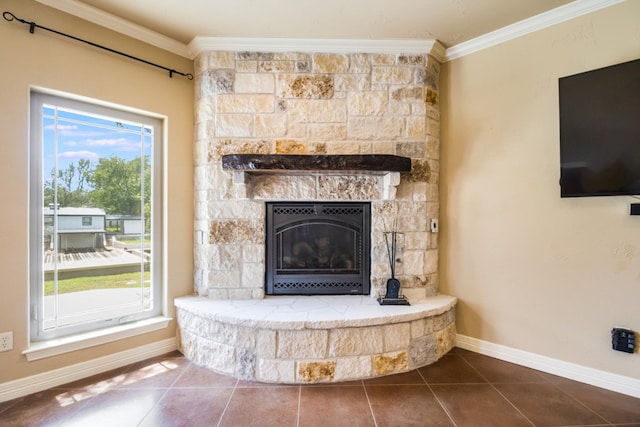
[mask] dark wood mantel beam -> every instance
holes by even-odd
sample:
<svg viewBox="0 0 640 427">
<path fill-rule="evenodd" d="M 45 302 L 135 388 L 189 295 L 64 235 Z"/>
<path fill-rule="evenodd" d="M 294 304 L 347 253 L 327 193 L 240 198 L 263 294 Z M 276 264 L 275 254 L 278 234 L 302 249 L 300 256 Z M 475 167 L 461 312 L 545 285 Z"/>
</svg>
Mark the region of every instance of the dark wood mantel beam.
<svg viewBox="0 0 640 427">
<path fill-rule="evenodd" d="M 380 154 L 364 155 L 302 155 L 280 154 L 231 154 L 222 156 L 222 166 L 224 170 L 251 172 L 278 172 L 282 173 L 300 171 L 318 172 L 322 171 L 333 172 L 355 172 L 359 173 L 370 172 L 384 173 L 389 172 L 411 172 L 411 159 L 407 157 Z"/>
</svg>

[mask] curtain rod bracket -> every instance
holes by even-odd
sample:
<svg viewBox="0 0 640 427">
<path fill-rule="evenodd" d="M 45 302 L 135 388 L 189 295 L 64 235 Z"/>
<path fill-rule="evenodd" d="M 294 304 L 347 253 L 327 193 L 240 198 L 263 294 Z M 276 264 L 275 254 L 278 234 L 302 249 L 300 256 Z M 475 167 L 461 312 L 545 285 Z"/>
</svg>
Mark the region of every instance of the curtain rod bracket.
<svg viewBox="0 0 640 427">
<path fill-rule="evenodd" d="M 20 18 L 8 11 L 4 11 L 2 16 L 5 20 L 10 22 L 14 20 L 29 26 L 29 31 L 32 35 L 35 31 L 35 27 L 81 42 L 128 58 L 168 71 L 170 79 L 175 74 L 185 77 L 189 80 L 193 80 L 194 76 L 190 73 L 183 73 L 143 59 L 128 54 L 84 39 L 39 25 L 32 21 L 30 22 Z"/>
</svg>

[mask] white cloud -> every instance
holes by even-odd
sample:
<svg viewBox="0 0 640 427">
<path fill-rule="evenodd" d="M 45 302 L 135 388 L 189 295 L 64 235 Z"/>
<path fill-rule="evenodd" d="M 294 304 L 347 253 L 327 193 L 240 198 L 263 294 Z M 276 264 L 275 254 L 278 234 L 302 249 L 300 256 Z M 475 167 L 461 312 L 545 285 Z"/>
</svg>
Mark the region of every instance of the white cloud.
<svg viewBox="0 0 640 427">
<path fill-rule="evenodd" d="M 58 124 L 57 127 L 58 131 L 68 131 L 77 130 L 79 126 L 75 125 L 66 125 Z M 54 130 L 56 125 L 52 124 L 50 125 L 45 126 L 46 131 L 47 130 Z"/>
<path fill-rule="evenodd" d="M 90 151 L 85 150 L 81 151 L 68 151 L 59 153 L 58 157 L 62 159 L 68 159 L 73 160 L 78 159 L 86 159 L 92 162 L 98 161 L 101 156 L 97 153 Z"/>
<path fill-rule="evenodd" d="M 89 147 L 106 148 L 112 148 L 116 149 L 120 151 L 140 151 L 140 141 L 131 141 L 124 138 L 118 138 L 116 139 L 88 139 L 80 144 L 81 145 Z"/>
<path fill-rule="evenodd" d="M 76 125 L 72 125 L 58 124 L 57 129 L 59 135 L 65 137 L 70 137 L 85 138 L 99 136 L 104 134 L 104 131 L 100 130 L 79 130 L 79 127 Z M 53 130 L 57 127 L 53 124 L 45 126 L 45 130 Z"/>
</svg>

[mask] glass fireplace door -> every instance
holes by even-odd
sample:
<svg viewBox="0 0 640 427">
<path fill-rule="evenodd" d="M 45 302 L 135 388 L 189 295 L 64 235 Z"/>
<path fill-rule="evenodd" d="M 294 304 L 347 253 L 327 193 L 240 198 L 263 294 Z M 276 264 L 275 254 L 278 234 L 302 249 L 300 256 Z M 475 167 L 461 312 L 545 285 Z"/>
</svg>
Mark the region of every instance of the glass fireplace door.
<svg viewBox="0 0 640 427">
<path fill-rule="evenodd" d="M 266 286 L 267 294 L 369 294 L 370 205 L 366 203 L 267 203 Z"/>
</svg>

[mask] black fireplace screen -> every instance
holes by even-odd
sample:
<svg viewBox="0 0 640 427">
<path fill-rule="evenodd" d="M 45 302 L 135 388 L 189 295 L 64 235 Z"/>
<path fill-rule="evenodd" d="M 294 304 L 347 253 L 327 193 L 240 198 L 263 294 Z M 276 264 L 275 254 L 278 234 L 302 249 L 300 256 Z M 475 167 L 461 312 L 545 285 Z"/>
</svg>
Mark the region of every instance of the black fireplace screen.
<svg viewBox="0 0 640 427">
<path fill-rule="evenodd" d="M 266 293 L 270 295 L 357 294 L 368 294 L 370 289 L 369 277 L 370 271 L 370 203 L 344 203 L 340 202 L 326 203 L 304 202 L 268 202 L 267 206 L 266 225 Z"/>
</svg>

